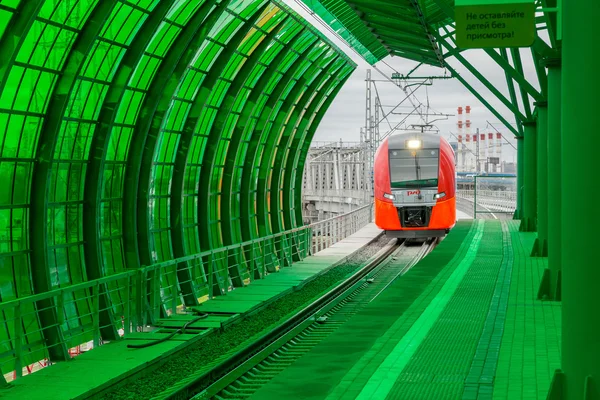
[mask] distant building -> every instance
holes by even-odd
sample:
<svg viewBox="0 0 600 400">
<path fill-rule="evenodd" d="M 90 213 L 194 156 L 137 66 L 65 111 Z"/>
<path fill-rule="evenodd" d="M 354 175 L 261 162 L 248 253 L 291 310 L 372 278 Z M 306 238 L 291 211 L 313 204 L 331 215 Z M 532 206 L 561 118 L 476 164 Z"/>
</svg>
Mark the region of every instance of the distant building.
<svg viewBox="0 0 600 400">
<path fill-rule="evenodd" d="M 513 162 L 502 162 L 502 173 L 509 174 L 516 174 L 517 172 L 517 164 Z"/>
</svg>

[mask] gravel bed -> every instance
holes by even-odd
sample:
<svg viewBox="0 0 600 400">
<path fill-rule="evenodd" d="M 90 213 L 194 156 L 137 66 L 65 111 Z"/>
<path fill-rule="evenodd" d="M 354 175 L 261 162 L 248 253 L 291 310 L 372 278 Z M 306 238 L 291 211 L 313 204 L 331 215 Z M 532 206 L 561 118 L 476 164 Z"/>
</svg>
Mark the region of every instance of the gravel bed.
<svg viewBox="0 0 600 400">
<path fill-rule="evenodd" d="M 142 376 L 134 381 L 128 381 L 126 386 L 119 387 L 109 393 L 105 393 L 101 398 L 110 400 L 127 399 L 144 399 L 149 398 L 161 392 L 198 369 L 226 353 L 231 352 L 250 339 L 264 331 L 268 327 L 275 324 L 321 295 L 333 286 L 363 265 L 390 241 L 383 235 L 370 245 L 358 251 L 345 262 L 333 268 L 304 285 L 300 290 L 287 294 L 258 312 L 233 324 L 224 331 L 210 335 L 185 350 L 146 376 Z M 211 382 L 206 382 L 207 387 Z"/>
</svg>

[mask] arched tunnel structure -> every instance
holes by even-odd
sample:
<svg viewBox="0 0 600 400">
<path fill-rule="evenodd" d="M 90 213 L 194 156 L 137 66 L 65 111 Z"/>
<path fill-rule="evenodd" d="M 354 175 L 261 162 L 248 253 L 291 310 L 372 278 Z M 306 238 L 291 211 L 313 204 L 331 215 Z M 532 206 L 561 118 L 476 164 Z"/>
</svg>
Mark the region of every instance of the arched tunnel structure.
<svg viewBox="0 0 600 400">
<path fill-rule="evenodd" d="M 132 271 L 154 264 L 250 241 L 302 226 L 300 192 L 303 162 L 312 138 L 327 108 L 356 65 L 320 33 L 280 2 L 260 0 L 147 0 L 57 1 L 25 0 L 2 2 L 0 93 L 0 271 L 2 303 L 95 280 L 97 285 L 72 291 L 59 299 L 45 299 L 22 306 L 22 325 L 14 324 L 14 310 L 4 309 L 0 324 L 2 372 L 12 371 L 16 336 L 23 336 L 23 363 L 28 364 L 44 358 L 65 360 L 68 348 L 93 339 L 94 327 L 99 328 L 103 339 L 115 339 L 128 298 Z M 215 262 L 218 267 L 208 271 L 202 258 L 174 265 L 159 277 L 161 299 L 151 298 L 149 302 L 195 305 L 202 296 L 218 294 L 251 279 L 250 275 L 279 267 L 269 254 L 283 252 L 289 262 L 300 253 L 289 248 L 304 246 L 292 236 L 289 241 L 262 241 L 249 251 L 233 249 Z M 97 319 L 92 315 L 97 308 L 103 310 Z M 166 311 L 160 306 L 156 315 Z"/>
<path fill-rule="evenodd" d="M 325 36 L 281 0 L 0 0 L 0 372 L 20 377 L 24 367 L 44 359 L 51 363 L 71 359 L 70 349 L 82 343 L 125 342 L 117 340 L 126 333 L 141 333 L 155 322 L 260 279 L 306 257 L 314 246 L 311 230 L 303 225 L 301 193 L 303 168 L 311 141 L 330 104 L 358 65 Z M 410 73 L 391 79 L 405 82 L 422 65 L 444 68 L 496 117 L 517 142 L 517 206 L 508 240 L 494 242 L 501 251 L 508 250 L 506 243 L 524 233 L 533 240 L 505 259 L 508 264 L 522 259 L 528 273 L 540 281 L 528 286 L 531 309 L 542 310 L 541 305 L 555 306 L 562 330 L 549 333 L 562 346 L 534 351 L 531 342 L 544 337 L 542 322 L 529 333 L 521 325 L 515 351 L 519 377 L 534 382 L 537 376 L 526 369 L 551 353 L 562 363 L 554 375 L 549 398 L 600 399 L 600 363 L 597 234 L 600 216 L 596 211 L 597 151 L 600 141 L 593 124 L 600 123 L 597 43 L 600 2 L 596 0 L 499 0 L 493 4 L 526 4 L 530 9 L 531 46 L 480 46 L 477 61 L 472 63 L 458 44 L 458 7 L 490 5 L 490 1 L 426 0 L 304 0 L 303 8 L 329 26 L 329 30 L 372 66 L 392 55 L 418 63 Z M 484 57 L 495 70 L 500 86 L 479 63 Z M 485 24 L 463 25 L 462 29 L 487 29 Z M 498 351 L 493 339 L 480 349 Z M 513 9 L 488 15 L 517 15 Z M 0 377 L 0 387 L 11 387 Z"/>
</svg>

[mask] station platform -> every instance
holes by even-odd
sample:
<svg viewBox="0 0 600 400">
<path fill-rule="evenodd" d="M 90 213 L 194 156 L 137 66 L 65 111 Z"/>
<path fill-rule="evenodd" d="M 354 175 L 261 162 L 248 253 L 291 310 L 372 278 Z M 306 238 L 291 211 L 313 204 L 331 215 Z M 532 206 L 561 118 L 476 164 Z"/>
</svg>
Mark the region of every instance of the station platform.
<svg viewBox="0 0 600 400">
<path fill-rule="evenodd" d="M 560 365 L 560 334 L 561 314 L 560 303 L 537 300 L 537 292 L 548 259 L 528 257 L 536 234 L 519 232 L 519 221 L 495 220 L 461 220 L 436 249 L 328 337 L 253 394 L 252 399 L 399 399 L 408 400 L 435 399 L 545 399 L 555 370 Z"/>
<path fill-rule="evenodd" d="M 164 359 L 168 356 L 182 351 L 194 342 L 243 316 L 256 311 L 262 306 L 275 299 L 299 288 L 320 274 L 344 262 L 362 248 L 377 239 L 382 231 L 373 224 L 368 224 L 357 232 L 328 248 L 267 276 L 265 279 L 257 280 L 244 287 L 237 288 L 226 295 L 203 302 L 197 309 L 210 314 L 207 318 L 189 325 L 188 329 L 194 329 L 200 333 L 178 335 L 167 341 L 148 348 L 130 349 L 126 346 L 132 344 L 141 345 L 167 336 L 158 329 L 152 332 L 135 333 L 122 340 L 104 345 L 78 356 L 67 362 L 58 363 L 14 381 L 7 386 L 0 388 L 0 399 L 25 399 L 42 398 L 50 400 L 76 399 L 89 397 Z M 191 315 L 177 315 L 157 321 L 156 327 L 171 329 L 181 327 L 195 317 Z"/>
</svg>

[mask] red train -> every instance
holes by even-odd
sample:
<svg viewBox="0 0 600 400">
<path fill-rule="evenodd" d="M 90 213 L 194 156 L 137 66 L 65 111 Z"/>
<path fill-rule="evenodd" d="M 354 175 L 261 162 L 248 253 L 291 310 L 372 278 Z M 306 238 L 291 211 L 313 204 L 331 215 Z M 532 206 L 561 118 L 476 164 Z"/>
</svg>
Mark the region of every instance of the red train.
<svg viewBox="0 0 600 400">
<path fill-rule="evenodd" d="M 388 236 L 396 237 L 411 238 L 444 236 L 456 224 L 456 176 L 454 151 L 448 142 L 439 135 L 425 132 L 412 132 L 391 135 L 382 142 L 375 155 L 374 172 L 375 224 L 386 232 Z"/>
</svg>

